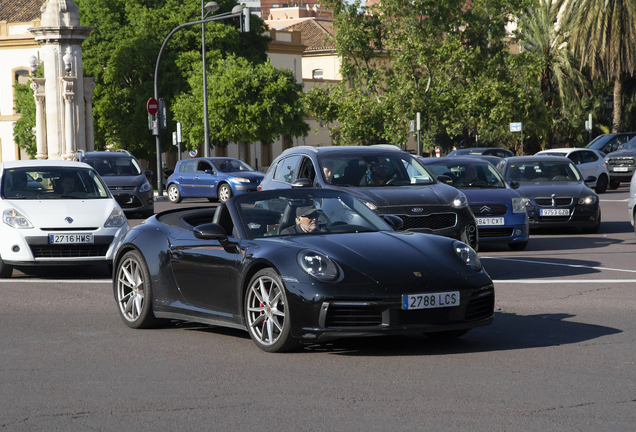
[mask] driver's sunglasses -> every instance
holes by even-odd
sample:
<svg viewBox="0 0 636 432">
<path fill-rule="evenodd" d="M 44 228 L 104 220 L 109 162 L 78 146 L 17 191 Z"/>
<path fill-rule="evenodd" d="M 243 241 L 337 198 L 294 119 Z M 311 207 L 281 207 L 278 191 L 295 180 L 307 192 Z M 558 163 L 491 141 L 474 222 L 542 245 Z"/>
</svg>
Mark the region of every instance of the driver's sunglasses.
<svg viewBox="0 0 636 432">
<path fill-rule="evenodd" d="M 303 215 L 300 217 L 311 219 L 317 219 L 319 215 L 319 213 L 317 212 L 313 212 L 307 215 Z"/>
</svg>

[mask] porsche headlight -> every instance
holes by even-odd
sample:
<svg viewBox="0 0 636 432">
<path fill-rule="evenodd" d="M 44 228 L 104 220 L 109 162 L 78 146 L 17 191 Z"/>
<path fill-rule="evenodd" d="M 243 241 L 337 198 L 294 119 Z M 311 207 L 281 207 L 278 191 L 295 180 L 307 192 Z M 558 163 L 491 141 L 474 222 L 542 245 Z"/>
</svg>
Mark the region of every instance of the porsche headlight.
<svg viewBox="0 0 636 432">
<path fill-rule="evenodd" d="M 250 183 L 250 180 L 246 178 L 237 177 L 232 179 L 234 182 L 243 183 Z"/>
<path fill-rule="evenodd" d="M 597 197 L 592 195 L 593 196 L 588 196 L 580 198 L 579 197 L 578 204 L 581 205 L 588 205 L 595 204 L 597 201 Z"/>
<path fill-rule="evenodd" d="M 11 208 L 4 210 L 3 215 L 3 222 L 13 228 L 20 229 L 31 229 L 35 227 L 31 223 L 26 217 L 16 210 Z"/>
<path fill-rule="evenodd" d="M 127 220 L 125 215 L 123 211 L 119 207 L 115 207 L 108 218 L 103 227 L 119 227 L 125 224 Z"/>
<path fill-rule="evenodd" d="M 453 244 L 453 248 L 459 259 L 466 265 L 472 269 L 476 271 L 480 271 L 482 267 L 481 263 L 478 257 L 476 252 L 468 245 L 464 243 L 456 240 Z"/>
<path fill-rule="evenodd" d="M 461 192 L 453 199 L 452 203 L 452 207 L 457 208 L 463 208 L 467 206 L 468 205 L 466 196 Z"/>
<path fill-rule="evenodd" d="M 147 180 L 140 186 L 139 191 L 140 192 L 146 192 L 150 190 L 151 189 L 151 185 L 150 184 Z"/>
<path fill-rule="evenodd" d="M 529 200 L 525 199 L 527 198 L 522 198 L 518 197 L 520 198 L 512 198 L 512 205 L 513 213 L 525 213 L 527 208 L 525 207 L 529 205 Z"/>
<path fill-rule="evenodd" d="M 321 281 L 335 281 L 339 276 L 339 271 L 338 267 L 330 258 L 323 254 L 315 251 L 305 250 L 298 254 L 297 258 L 299 266 L 309 275 Z"/>
</svg>

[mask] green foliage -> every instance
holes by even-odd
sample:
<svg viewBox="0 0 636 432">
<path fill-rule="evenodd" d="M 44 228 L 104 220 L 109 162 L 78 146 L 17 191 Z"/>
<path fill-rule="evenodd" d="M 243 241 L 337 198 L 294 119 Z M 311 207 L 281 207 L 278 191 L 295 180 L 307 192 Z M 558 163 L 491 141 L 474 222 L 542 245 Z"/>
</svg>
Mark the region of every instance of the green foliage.
<svg viewBox="0 0 636 432">
<path fill-rule="evenodd" d="M 243 141 L 248 142 L 260 141 L 269 145 L 279 135 L 307 136 L 308 127 L 304 120 L 306 113 L 302 97 L 302 85 L 296 83 L 293 73 L 288 70 L 276 68 L 269 62 L 255 64 L 242 57 L 230 57 L 226 59 L 218 59 L 208 67 L 208 89 L 210 140 L 215 145 L 225 146 L 229 142 Z M 176 120 L 181 122 L 186 133 L 186 147 L 192 149 L 203 141 L 204 135 L 201 106 L 203 102 L 203 81 L 197 67 L 188 80 L 193 92 L 185 93 L 177 97 L 174 106 Z"/>
<path fill-rule="evenodd" d="M 154 138 L 147 126 L 146 102 L 154 93 L 155 66 L 160 49 L 167 35 L 179 25 L 201 19 L 200 3 L 171 0 L 78 0 L 82 25 L 95 27 L 83 47 L 85 76 L 95 76 L 97 85 L 94 94 L 94 106 L 96 147 L 101 149 L 110 144 L 118 148 L 126 148 L 141 158 L 148 158 L 155 153 Z M 159 66 L 158 93 L 167 103 L 168 109 L 178 95 L 193 95 L 187 77 L 196 71 L 201 75 L 201 25 L 192 25 L 177 31 L 167 44 Z M 252 14 L 251 19 L 252 32 L 240 35 L 237 19 L 206 23 L 206 46 L 207 56 L 210 61 L 230 55 L 240 55 L 255 63 L 264 62 L 269 38 L 263 35 L 265 27 L 263 21 Z M 168 130 L 163 132 L 164 150 L 171 148 L 167 132 L 175 129 L 174 121 L 169 114 Z M 221 8 L 216 14 L 228 12 L 237 4 L 235 0 L 219 1 Z M 202 112 L 202 102 L 196 108 Z"/>
<path fill-rule="evenodd" d="M 22 115 L 13 125 L 13 134 L 14 140 L 20 148 L 24 148 L 31 159 L 34 159 L 37 152 L 36 139 L 34 131 L 36 124 L 36 106 L 34 98 L 34 93 L 29 84 L 19 84 L 16 82 L 13 87 L 14 89 L 14 101 L 17 113 Z"/>
<path fill-rule="evenodd" d="M 540 121 L 534 115 L 539 94 L 535 84 L 538 71 L 537 63 L 531 57 L 511 55 L 506 42 L 505 18 L 518 14 L 524 4 L 515 0 L 475 0 L 472 8 L 465 8 L 465 2 L 457 0 L 434 1 L 430 0 L 384 0 L 374 7 L 360 10 L 360 4 L 334 0 L 329 4 L 335 9 L 336 45 L 342 60 L 341 73 L 344 81 L 330 89 L 336 102 L 326 103 L 325 89 L 313 88 L 307 99 L 310 110 L 320 119 L 328 121 L 338 120 L 340 127 L 331 130 L 339 135 L 341 143 L 367 144 L 380 140 L 400 145 L 408 139 L 408 124 L 419 111 L 422 116 L 422 135 L 430 140 L 444 132 L 453 137 L 474 139 L 478 133 L 481 142 L 497 143 L 518 138 L 507 131 L 511 121 Z"/>
</svg>

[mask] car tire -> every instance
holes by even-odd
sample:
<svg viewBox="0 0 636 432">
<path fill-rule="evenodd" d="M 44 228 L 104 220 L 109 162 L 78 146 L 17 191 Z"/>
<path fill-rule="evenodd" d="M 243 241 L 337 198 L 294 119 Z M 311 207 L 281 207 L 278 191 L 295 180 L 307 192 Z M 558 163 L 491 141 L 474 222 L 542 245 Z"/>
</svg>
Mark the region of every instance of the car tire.
<svg viewBox="0 0 636 432">
<path fill-rule="evenodd" d="M 180 203 L 182 200 L 181 194 L 180 194 L 178 186 L 174 184 L 170 184 L 168 187 L 168 196 L 169 200 L 173 203 Z"/>
<path fill-rule="evenodd" d="M 526 242 L 514 243 L 510 243 L 508 244 L 509 248 L 513 251 L 521 251 L 525 250 L 528 244 L 528 241 L 524 241 Z"/>
<path fill-rule="evenodd" d="M 462 330 L 455 330 L 435 332 L 430 332 L 424 333 L 427 337 L 433 340 L 440 341 L 446 341 L 456 339 L 468 333 L 470 329 L 466 329 Z"/>
<path fill-rule="evenodd" d="M 230 186 L 226 183 L 222 183 L 219 187 L 217 193 L 218 201 L 224 203 L 228 201 L 232 196 L 232 190 Z"/>
<path fill-rule="evenodd" d="M 161 322 L 154 315 L 152 308 L 153 298 L 152 294 L 151 279 L 147 265 L 141 253 L 137 250 L 133 250 L 128 252 L 122 257 L 117 266 L 113 287 L 115 299 L 117 303 L 119 312 L 122 319 L 129 327 L 138 329 L 151 328 L 156 326 Z"/>
<path fill-rule="evenodd" d="M 283 283 L 279 275 L 271 268 L 266 268 L 256 273 L 249 283 L 244 302 L 244 310 L 247 329 L 253 341 L 261 350 L 272 353 L 289 351 L 299 346 L 299 341 L 291 336 L 291 328 L 290 313 Z"/>
<path fill-rule="evenodd" d="M 610 180 L 608 189 L 613 190 L 617 189 L 620 185 L 620 181 L 612 180 Z"/>
<path fill-rule="evenodd" d="M 6 264 L 0 257 L 0 278 L 11 278 L 12 276 L 13 270 L 13 266 L 9 264 Z"/>
<path fill-rule="evenodd" d="M 603 174 L 598 177 L 597 183 L 595 189 L 596 194 L 601 194 L 606 192 L 608 185 L 608 179 L 606 175 Z"/>
</svg>

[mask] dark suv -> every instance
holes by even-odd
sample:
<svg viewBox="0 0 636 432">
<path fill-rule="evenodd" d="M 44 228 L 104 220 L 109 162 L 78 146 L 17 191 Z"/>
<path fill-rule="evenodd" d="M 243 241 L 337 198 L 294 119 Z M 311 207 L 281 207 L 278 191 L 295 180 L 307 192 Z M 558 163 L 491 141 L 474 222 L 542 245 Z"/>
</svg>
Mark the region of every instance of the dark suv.
<svg viewBox="0 0 636 432">
<path fill-rule="evenodd" d="M 620 133 L 608 134 L 600 135 L 590 142 L 586 147 L 587 148 L 598 150 L 602 152 L 606 155 L 617 150 L 619 146 L 626 143 L 636 136 L 636 132 L 626 132 L 624 133 Z"/>
<path fill-rule="evenodd" d="M 475 218 L 463 193 L 451 186 L 440 182 L 432 175 L 410 154 L 397 149 L 382 147 L 344 146 L 319 148 L 303 146 L 286 150 L 273 162 L 258 190 L 286 189 L 294 187 L 309 187 L 342 189 L 355 196 L 380 215 L 394 214 L 403 220 L 403 229 L 441 235 L 464 241 L 476 249 L 478 242 Z"/>
<path fill-rule="evenodd" d="M 605 161 L 609 172 L 610 178 L 609 188 L 614 189 L 618 188 L 621 182 L 630 182 L 633 175 L 636 169 L 636 136 L 626 143 L 621 145 L 617 150 L 607 155 Z"/>
<path fill-rule="evenodd" d="M 125 150 L 118 150 L 114 152 L 105 151 L 85 152 L 81 150 L 76 154 L 75 160 L 81 161 L 90 165 L 97 171 L 108 187 L 111 193 L 115 197 L 126 214 L 131 215 L 138 212 L 144 217 L 148 217 L 154 214 L 154 192 L 147 178 L 153 175 L 151 170 L 142 170 L 141 166 L 137 159 Z"/>
</svg>

